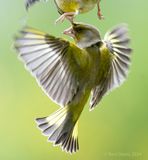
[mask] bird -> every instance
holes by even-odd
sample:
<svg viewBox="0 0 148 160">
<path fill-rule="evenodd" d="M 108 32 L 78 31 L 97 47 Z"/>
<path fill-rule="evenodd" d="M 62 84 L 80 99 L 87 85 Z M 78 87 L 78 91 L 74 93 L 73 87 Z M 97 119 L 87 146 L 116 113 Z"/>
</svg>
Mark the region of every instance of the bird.
<svg viewBox="0 0 148 160">
<path fill-rule="evenodd" d="M 99 19 L 104 19 L 104 17 L 101 12 L 100 5 L 100 1 L 102 0 L 54 0 L 55 3 L 57 7 L 59 14 L 61 14 L 61 16 L 56 20 L 56 24 L 58 22 L 62 22 L 66 19 L 65 18 L 69 20 L 71 22 L 73 21 L 74 17 L 78 14 L 85 13 L 91 10 L 97 5 L 98 9 L 98 14 L 97 12 Z M 28 10 L 30 6 L 31 6 L 37 2 L 41 1 L 39 0 L 26 0 L 25 2 L 25 6 L 27 10 Z"/>
<path fill-rule="evenodd" d="M 36 80 L 39 85 L 50 99 L 59 105 L 59 109 L 50 115 L 40 118 L 36 118 L 37 127 L 41 130 L 42 134 L 48 138 L 48 141 L 56 145 L 60 146 L 62 150 L 68 153 L 74 153 L 79 150 L 78 133 L 78 120 L 90 96 L 91 96 L 90 103 L 90 111 L 94 109 L 105 95 L 122 84 L 127 77 L 131 61 L 131 54 L 132 50 L 130 47 L 130 39 L 128 33 L 128 28 L 126 24 L 121 24 L 114 27 L 104 34 L 106 35 L 101 40 L 100 31 L 92 25 L 79 22 L 75 22 L 67 29 L 62 33 L 71 37 L 73 40 L 68 40 L 58 37 L 52 35 L 30 27 L 25 27 L 16 35 L 14 45 L 19 57 L 29 71 Z"/>
</svg>

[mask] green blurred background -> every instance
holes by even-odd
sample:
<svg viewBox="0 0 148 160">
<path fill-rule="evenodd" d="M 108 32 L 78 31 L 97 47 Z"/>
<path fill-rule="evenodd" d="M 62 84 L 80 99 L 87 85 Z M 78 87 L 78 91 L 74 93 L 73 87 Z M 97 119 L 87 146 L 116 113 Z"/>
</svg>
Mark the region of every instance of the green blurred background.
<svg viewBox="0 0 148 160">
<path fill-rule="evenodd" d="M 102 0 L 101 5 L 102 11 L 105 17 L 105 21 L 99 21 L 96 14 L 96 8 L 92 11 L 86 14 L 77 16 L 76 20 L 93 24 L 100 29 L 102 36 L 108 29 L 117 24 L 124 22 L 128 24 L 130 29 L 130 34 L 132 41 L 132 47 L 134 50 L 132 57 L 132 63 L 130 73 L 127 81 L 120 87 L 104 98 L 99 106 L 92 112 L 88 112 L 88 105 L 86 106 L 80 119 L 79 130 L 80 151 L 73 155 L 66 154 L 58 147 L 53 147 L 51 143 L 47 143 L 46 137 L 43 137 L 35 125 L 34 118 L 39 117 L 46 116 L 50 114 L 59 107 L 47 98 L 38 86 L 36 82 L 24 68 L 23 64 L 18 60 L 12 45 L 13 41 L 13 37 L 18 31 L 23 26 L 27 23 L 27 25 L 46 31 L 57 36 L 62 36 L 62 31 L 68 27 L 69 23 L 65 21 L 63 24 L 54 25 L 54 20 L 59 16 L 54 5 L 53 0 L 50 0 L 46 3 L 38 3 L 30 9 L 28 14 L 26 13 L 23 0 L 11 0 L 7 1 L 1 0 L 0 3 L 0 64 L 0 146 L 0 160 L 70 160 L 91 160 L 148 160 L 148 44 L 148 1 L 146 0 L 137 1 L 133 0 Z"/>
</svg>

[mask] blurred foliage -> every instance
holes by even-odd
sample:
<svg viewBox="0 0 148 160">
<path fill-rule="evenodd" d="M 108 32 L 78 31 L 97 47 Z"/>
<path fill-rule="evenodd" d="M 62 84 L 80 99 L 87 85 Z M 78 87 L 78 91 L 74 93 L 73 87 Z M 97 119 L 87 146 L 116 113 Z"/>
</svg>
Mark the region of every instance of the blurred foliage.
<svg viewBox="0 0 148 160">
<path fill-rule="evenodd" d="M 46 137 L 43 137 L 40 132 L 36 127 L 34 120 L 35 117 L 46 116 L 50 114 L 59 107 L 47 98 L 40 89 L 35 81 L 25 69 L 21 62 L 17 58 L 12 46 L 13 38 L 20 28 L 21 29 L 26 24 L 50 33 L 57 36 L 62 36 L 62 31 L 68 27 L 69 23 L 66 21 L 62 24 L 54 25 L 54 21 L 59 16 L 55 6 L 53 0 L 50 0 L 46 3 L 39 3 L 29 9 L 29 13 L 26 13 L 23 0 L 3 1 L 1 0 L 0 7 L 0 17 L 1 21 L 0 30 L 0 73 L 1 77 L 0 82 L 0 110 L 1 114 L 0 119 L 0 125 L 1 129 L 0 134 L 0 160 L 55 160 L 59 159 L 68 160 L 91 160 L 89 159 L 98 160 L 148 160 L 148 115 L 148 102 L 147 98 L 148 92 L 148 49 L 147 45 L 148 25 L 147 17 L 148 1 L 144 0 L 139 1 L 131 0 L 113 0 L 109 1 L 105 0 L 101 0 L 101 5 L 102 11 L 106 19 L 102 21 L 97 20 L 96 8 L 89 13 L 77 16 L 76 20 L 92 24 L 100 29 L 102 37 L 107 30 L 118 23 L 127 23 L 129 26 L 129 30 L 132 41 L 132 47 L 134 50 L 132 57 L 132 63 L 130 73 L 126 82 L 119 88 L 115 90 L 103 99 L 100 105 L 92 112 L 88 112 L 88 105 L 86 106 L 80 119 L 79 132 L 80 151 L 74 155 L 70 155 L 63 152 L 57 147 L 53 147 L 51 143 L 46 143 Z"/>
</svg>

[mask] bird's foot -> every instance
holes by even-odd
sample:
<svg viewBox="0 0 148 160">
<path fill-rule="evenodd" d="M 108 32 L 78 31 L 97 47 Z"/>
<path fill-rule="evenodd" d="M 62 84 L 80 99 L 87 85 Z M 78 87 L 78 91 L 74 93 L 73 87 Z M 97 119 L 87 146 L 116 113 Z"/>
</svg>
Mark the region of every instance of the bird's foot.
<svg viewBox="0 0 148 160">
<path fill-rule="evenodd" d="M 67 12 L 63 14 L 55 21 L 55 24 L 59 23 L 57 22 L 61 22 L 61 23 L 66 19 L 70 21 L 72 24 L 73 22 L 74 16 L 77 14 L 74 12 Z"/>
<path fill-rule="evenodd" d="M 73 28 L 71 27 L 63 31 L 63 34 L 67 35 L 73 38 L 76 37 L 74 35 Z"/>
<path fill-rule="evenodd" d="M 98 11 L 98 16 L 100 20 L 104 20 L 105 19 L 101 12 L 102 11 Z"/>
<path fill-rule="evenodd" d="M 98 8 L 98 16 L 100 20 L 104 19 L 104 17 L 101 12 L 100 4 L 100 0 L 99 0 L 97 4 Z"/>
</svg>

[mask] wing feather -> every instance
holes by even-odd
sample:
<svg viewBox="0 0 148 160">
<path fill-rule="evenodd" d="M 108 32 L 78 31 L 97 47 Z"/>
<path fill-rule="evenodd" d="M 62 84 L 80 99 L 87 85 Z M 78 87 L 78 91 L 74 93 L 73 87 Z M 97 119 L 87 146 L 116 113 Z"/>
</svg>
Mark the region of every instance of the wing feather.
<svg viewBox="0 0 148 160">
<path fill-rule="evenodd" d="M 42 0 L 26 0 L 25 2 L 25 6 L 27 10 L 31 7 L 30 6 L 34 5 L 36 2 L 40 2 Z M 43 0 L 46 1 L 48 0 Z"/>
<path fill-rule="evenodd" d="M 129 44 L 130 40 L 127 34 L 128 29 L 127 28 L 125 25 L 121 25 L 111 30 L 113 31 L 109 32 L 106 33 L 103 41 L 108 49 L 113 58 L 112 59 L 110 69 L 108 72 L 108 76 L 107 76 L 106 80 L 97 86 L 92 90 L 92 97 L 90 103 L 90 109 L 93 109 L 100 101 L 103 96 L 108 92 L 117 87 L 123 83 L 127 76 L 131 60 L 131 48 L 129 48 Z"/>
<path fill-rule="evenodd" d="M 54 101 L 60 105 L 63 106 L 67 105 L 72 99 L 76 93 L 78 89 L 79 85 L 79 81 L 81 81 L 81 74 L 78 74 L 83 70 L 84 64 L 85 60 L 86 62 L 85 56 L 82 51 L 82 50 L 77 47 L 69 42 L 59 38 L 56 38 L 45 33 L 34 29 L 32 28 L 26 27 L 20 32 L 20 36 L 16 38 L 15 44 L 15 48 L 16 48 L 19 54 L 20 59 L 22 60 L 27 68 L 32 74 L 36 79 L 38 83 L 42 88 L 47 95 Z M 82 60 L 80 59 L 83 59 L 83 66 L 78 62 Z M 80 60 L 78 58 L 79 56 Z"/>
</svg>

